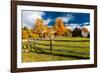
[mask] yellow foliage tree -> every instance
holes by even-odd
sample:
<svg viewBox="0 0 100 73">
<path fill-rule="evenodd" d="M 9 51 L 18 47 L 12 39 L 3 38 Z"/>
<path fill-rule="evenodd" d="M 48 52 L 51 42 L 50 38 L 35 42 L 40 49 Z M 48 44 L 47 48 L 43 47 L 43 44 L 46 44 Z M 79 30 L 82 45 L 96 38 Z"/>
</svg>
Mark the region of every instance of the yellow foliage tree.
<svg viewBox="0 0 100 73">
<path fill-rule="evenodd" d="M 38 19 L 35 21 L 34 30 L 37 31 L 35 32 L 39 34 L 39 36 L 40 38 L 42 34 L 43 36 L 42 32 L 44 31 L 47 31 L 48 27 L 49 26 L 44 25 L 43 20 L 42 19 Z"/>
<path fill-rule="evenodd" d="M 58 17 L 57 19 L 56 17 L 55 23 L 55 27 L 54 25 L 56 32 L 56 34 L 61 36 L 64 35 L 65 29 L 65 27 L 62 19 Z"/>
<path fill-rule="evenodd" d="M 35 22 L 34 28 L 36 31 L 38 33 L 42 31 L 42 28 L 41 28 L 43 25 L 43 20 L 41 19 L 37 19 Z"/>
<path fill-rule="evenodd" d="M 84 27 L 82 29 L 83 32 L 88 32 L 88 29 Z"/>
<path fill-rule="evenodd" d="M 64 35 L 68 37 L 72 37 L 72 30 L 66 27 L 66 29 Z"/>
<path fill-rule="evenodd" d="M 26 30 L 22 30 L 22 39 L 28 39 L 29 35 L 28 36 L 28 31 Z"/>
</svg>

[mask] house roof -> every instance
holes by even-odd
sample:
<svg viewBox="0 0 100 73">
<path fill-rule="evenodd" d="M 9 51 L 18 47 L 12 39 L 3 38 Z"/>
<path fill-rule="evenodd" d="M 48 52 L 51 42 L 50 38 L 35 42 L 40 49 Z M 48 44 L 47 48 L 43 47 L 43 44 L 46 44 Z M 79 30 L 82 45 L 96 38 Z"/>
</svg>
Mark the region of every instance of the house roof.
<svg viewBox="0 0 100 73">
<path fill-rule="evenodd" d="M 90 33 L 90 26 L 84 26 L 81 28 L 86 28 Z"/>
</svg>

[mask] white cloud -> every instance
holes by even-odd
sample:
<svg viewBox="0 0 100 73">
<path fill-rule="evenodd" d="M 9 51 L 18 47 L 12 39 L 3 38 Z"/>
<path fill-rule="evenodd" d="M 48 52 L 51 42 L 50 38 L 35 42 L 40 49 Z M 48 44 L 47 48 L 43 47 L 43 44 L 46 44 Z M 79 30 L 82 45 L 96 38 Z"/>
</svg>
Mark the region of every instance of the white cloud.
<svg viewBox="0 0 100 73">
<path fill-rule="evenodd" d="M 66 17 L 62 17 L 60 18 L 64 21 L 62 22 L 68 22 L 70 19 Z"/>
<path fill-rule="evenodd" d="M 49 19 L 44 20 L 44 25 L 46 25 L 53 19 L 47 18 Z"/>
<path fill-rule="evenodd" d="M 75 29 L 77 27 L 81 28 L 79 25 L 81 24 L 71 24 L 69 25 L 73 28 L 71 29 Z"/>
<path fill-rule="evenodd" d="M 46 15 L 45 14 L 45 12 L 37 11 L 23 11 L 22 15 L 23 19 L 22 17 L 23 26 L 25 23 L 26 26 L 31 28 L 32 27 L 33 27 L 36 19 L 38 18 L 42 19 L 42 16 Z M 62 22 L 67 22 L 73 19 L 75 17 L 71 14 L 66 14 L 66 15 L 59 17 L 64 21 Z M 44 19 L 44 25 L 46 25 L 51 21 L 53 20 L 49 18 L 48 17 L 45 21 Z"/>
<path fill-rule="evenodd" d="M 43 19 L 42 18 L 42 16 L 45 14 L 42 12 L 34 12 L 28 16 L 28 20 L 31 22 L 35 21 L 37 18 Z"/>
<path fill-rule="evenodd" d="M 82 24 L 84 25 L 91 24 L 89 22 L 85 22 L 85 23 Z"/>
<path fill-rule="evenodd" d="M 31 29 L 31 27 L 25 24 L 23 24 L 22 28 L 24 27 L 28 27 L 26 28 Z"/>
<path fill-rule="evenodd" d="M 71 14 L 67 14 L 67 15 L 60 17 L 63 21 L 63 22 L 67 22 L 73 19 L 75 17 Z"/>
<path fill-rule="evenodd" d="M 82 26 L 88 29 L 88 31 L 90 31 L 90 25 L 87 25 L 91 23 L 87 22 L 86 22 L 82 24 L 85 26 Z"/>
<path fill-rule="evenodd" d="M 36 19 L 38 18 L 42 19 L 42 16 L 46 14 L 44 12 L 34 11 L 35 12 L 31 11 L 23 11 L 23 19 L 22 17 L 23 21 L 23 24 L 25 24 L 30 27 L 32 27 Z"/>
</svg>

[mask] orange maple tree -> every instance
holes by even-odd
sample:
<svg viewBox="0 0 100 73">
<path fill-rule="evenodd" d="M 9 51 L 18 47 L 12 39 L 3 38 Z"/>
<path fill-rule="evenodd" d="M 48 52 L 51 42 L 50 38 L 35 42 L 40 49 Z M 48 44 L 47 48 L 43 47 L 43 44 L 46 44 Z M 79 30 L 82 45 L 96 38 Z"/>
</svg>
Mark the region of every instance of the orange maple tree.
<svg viewBox="0 0 100 73">
<path fill-rule="evenodd" d="M 56 18 L 55 22 L 55 26 L 56 34 L 61 36 L 64 35 L 65 29 L 65 27 L 62 19 L 58 17 L 59 18 Z"/>
</svg>

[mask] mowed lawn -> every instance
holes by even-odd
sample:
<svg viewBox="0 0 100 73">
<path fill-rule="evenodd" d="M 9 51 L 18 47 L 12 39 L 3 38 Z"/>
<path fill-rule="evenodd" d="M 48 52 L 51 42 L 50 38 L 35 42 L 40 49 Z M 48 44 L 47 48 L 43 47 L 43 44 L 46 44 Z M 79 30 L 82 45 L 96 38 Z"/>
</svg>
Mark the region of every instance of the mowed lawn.
<svg viewBox="0 0 100 73">
<path fill-rule="evenodd" d="M 43 40 L 41 41 L 37 40 L 39 41 L 35 41 L 35 43 L 38 43 L 36 44 L 35 45 L 35 50 L 34 47 L 34 42 L 32 43 L 31 43 L 29 47 L 29 43 L 25 42 L 24 40 L 22 49 L 24 50 L 27 49 L 31 51 L 27 52 L 22 52 L 22 62 L 34 62 L 49 61 L 54 61 L 69 60 L 74 60 L 89 59 L 90 57 L 90 53 L 89 55 L 90 49 L 90 43 L 89 38 L 75 37 L 70 38 L 66 37 L 58 37 L 53 39 L 54 40 L 60 40 L 62 41 L 53 41 L 52 42 L 53 47 L 52 45 L 52 52 L 51 50 L 49 44 L 50 46 L 50 41 L 43 41 Z M 85 41 L 83 40 L 87 40 L 87 42 L 80 42 L 81 41 Z M 69 41 L 67 42 L 65 42 L 67 40 Z M 62 40 L 63 40 L 66 40 L 64 41 L 63 42 Z M 78 40 L 79 42 L 77 42 Z"/>
</svg>

